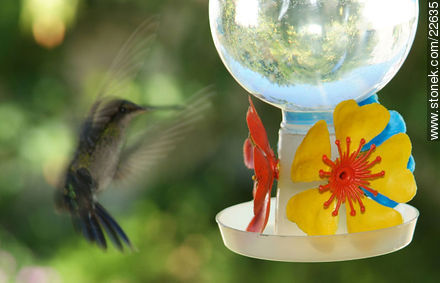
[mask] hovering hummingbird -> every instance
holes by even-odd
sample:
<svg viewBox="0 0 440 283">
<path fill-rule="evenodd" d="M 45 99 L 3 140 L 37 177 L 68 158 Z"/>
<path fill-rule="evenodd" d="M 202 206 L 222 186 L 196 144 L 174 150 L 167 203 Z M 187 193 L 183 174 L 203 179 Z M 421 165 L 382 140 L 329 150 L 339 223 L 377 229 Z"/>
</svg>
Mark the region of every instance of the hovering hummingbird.
<svg viewBox="0 0 440 283">
<path fill-rule="evenodd" d="M 209 98 L 211 93 L 209 89 L 203 90 L 183 106 L 142 106 L 128 100 L 117 98 L 110 98 L 105 95 L 109 89 L 122 91 L 122 82 L 137 72 L 140 65 L 137 59 L 131 62 L 135 64 L 129 64 L 133 58 L 139 58 L 139 52 L 144 52 L 146 48 L 145 33 L 151 32 L 151 26 L 144 23 L 135 32 L 124 46 L 112 65 L 113 71 L 117 74 L 116 81 L 110 80 L 99 94 L 81 128 L 78 145 L 73 157 L 66 171 L 62 182 L 55 192 L 55 205 L 58 211 L 63 211 L 69 213 L 76 231 L 81 232 L 86 239 L 104 249 L 107 249 L 106 235 L 120 251 L 125 245 L 132 248 L 132 244 L 124 231 L 111 215 L 97 200 L 97 194 L 107 188 L 115 180 L 131 177 L 146 170 L 162 157 L 166 156 L 192 127 L 194 123 L 201 118 L 210 105 Z M 156 110 L 172 110 L 177 112 L 173 117 L 152 126 L 147 130 L 139 135 L 137 141 L 125 147 L 126 130 L 133 118 L 143 113 L 147 113 Z M 119 65 L 123 66 L 124 70 L 120 71 Z"/>
</svg>

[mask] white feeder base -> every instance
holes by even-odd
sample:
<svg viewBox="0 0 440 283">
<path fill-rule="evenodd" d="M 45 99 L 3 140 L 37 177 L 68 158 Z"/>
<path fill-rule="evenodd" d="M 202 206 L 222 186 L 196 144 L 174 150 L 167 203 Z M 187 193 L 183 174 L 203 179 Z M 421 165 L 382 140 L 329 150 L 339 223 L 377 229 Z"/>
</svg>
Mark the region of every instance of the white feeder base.
<svg viewBox="0 0 440 283">
<path fill-rule="evenodd" d="M 262 234 L 244 231 L 253 216 L 252 209 L 253 205 L 252 201 L 232 206 L 219 212 L 216 217 L 225 246 L 235 253 L 250 257 L 269 260 L 293 262 L 324 262 L 350 260 L 371 257 L 390 253 L 403 248 L 411 242 L 419 213 L 417 209 L 407 204 L 399 204 L 396 208 L 403 216 L 404 223 L 397 226 L 371 231 L 355 233 L 343 233 L 325 236 L 308 236 L 300 231 L 296 234 L 275 234 L 274 228 L 275 224 L 274 218 L 276 206 L 276 198 L 271 198 L 271 211 L 268 224 Z"/>
</svg>

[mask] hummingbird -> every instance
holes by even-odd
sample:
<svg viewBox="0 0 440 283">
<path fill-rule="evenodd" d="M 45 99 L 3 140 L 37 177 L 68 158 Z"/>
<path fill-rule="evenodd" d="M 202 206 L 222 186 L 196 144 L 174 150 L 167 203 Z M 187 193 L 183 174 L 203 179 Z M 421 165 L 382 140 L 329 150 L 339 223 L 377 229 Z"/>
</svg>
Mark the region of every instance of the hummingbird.
<svg viewBox="0 0 440 283">
<path fill-rule="evenodd" d="M 209 88 L 202 90 L 183 105 L 162 106 L 140 105 L 126 99 L 110 97 L 106 95 L 109 91 L 122 90 L 123 81 L 137 72 L 139 53 L 145 51 L 145 30 L 151 30 L 140 26 L 129 39 L 129 44 L 125 44 L 111 68 L 117 75 L 116 81 L 105 84 L 96 101 L 92 106 L 80 129 L 78 145 L 59 185 L 55 192 L 55 206 L 57 210 L 70 214 L 73 225 L 76 231 L 80 233 L 90 242 L 105 250 L 107 246 L 106 236 L 114 245 L 118 249 L 122 251 L 125 246 L 133 249 L 130 239 L 118 223 L 111 215 L 98 201 L 98 194 L 109 187 L 113 181 L 135 177 L 154 165 L 157 161 L 166 156 L 192 127 L 194 123 L 202 118 L 204 113 L 210 106 L 209 98 L 212 93 Z M 139 115 L 149 113 L 157 110 L 172 110 L 177 112 L 174 116 L 149 127 L 143 132 L 139 134 L 137 140 L 130 145 L 126 145 L 127 129 L 133 119 Z M 137 58 L 133 64 L 129 64 L 131 58 Z M 117 65 L 122 65 L 124 69 L 120 70 Z"/>
</svg>

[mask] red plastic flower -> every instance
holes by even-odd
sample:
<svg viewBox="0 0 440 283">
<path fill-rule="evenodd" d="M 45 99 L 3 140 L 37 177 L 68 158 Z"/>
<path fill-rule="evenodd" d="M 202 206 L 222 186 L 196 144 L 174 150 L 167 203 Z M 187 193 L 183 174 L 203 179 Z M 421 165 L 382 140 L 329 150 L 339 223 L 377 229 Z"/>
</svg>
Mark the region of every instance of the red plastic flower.
<svg viewBox="0 0 440 283">
<path fill-rule="evenodd" d="M 260 118 L 257 113 L 250 97 L 249 98 L 250 107 L 249 106 L 246 118 L 249 131 L 249 137 L 245 140 L 243 149 L 244 155 L 244 164 L 250 169 L 254 169 L 255 173 L 253 177 L 254 183 L 253 189 L 254 207 L 254 216 L 246 230 L 250 232 L 257 232 L 262 233 L 267 224 L 270 210 L 270 201 L 272 188 L 274 179 L 278 179 L 278 160 L 273 151 L 270 147 L 265 129 Z"/>
</svg>

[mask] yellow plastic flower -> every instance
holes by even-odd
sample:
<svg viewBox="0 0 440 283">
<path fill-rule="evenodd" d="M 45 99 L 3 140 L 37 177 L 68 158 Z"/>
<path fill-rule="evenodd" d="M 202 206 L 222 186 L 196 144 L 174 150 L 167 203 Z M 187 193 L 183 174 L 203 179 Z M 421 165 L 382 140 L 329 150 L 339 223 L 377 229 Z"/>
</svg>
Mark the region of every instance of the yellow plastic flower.
<svg viewBox="0 0 440 283">
<path fill-rule="evenodd" d="M 390 113 L 386 108 L 377 103 L 360 106 L 353 100 L 347 100 L 337 105 L 333 115 L 336 139 L 339 156 L 333 161 L 329 158 L 330 154 L 330 136 L 325 121 L 318 121 L 309 131 L 298 148 L 291 169 L 291 178 L 293 182 L 309 182 L 323 180 L 327 180 L 327 184 L 295 194 L 287 204 L 286 212 L 288 219 L 296 223 L 300 229 L 309 235 L 330 235 L 336 232 L 339 220 L 338 212 L 342 204 L 347 204 L 347 228 L 349 233 L 385 228 L 401 224 L 403 220 L 399 212 L 390 207 L 385 206 L 365 196 L 374 197 L 378 195 L 383 195 L 395 202 L 407 202 L 413 198 L 416 192 L 416 185 L 413 174 L 407 167 L 408 161 L 411 155 L 411 144 L 408 136 L 404 133 L 394 134 L 378 146 L 372 144 L 365 148 L 367 144 L 384 130 L 390 119 Z M 354 208 L 359 205 L 359 212 Z"/>
</svg>

